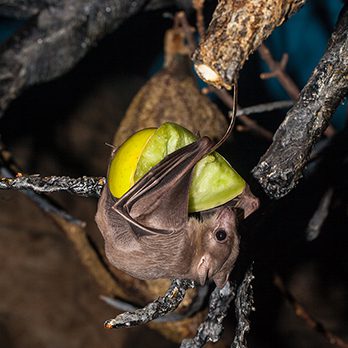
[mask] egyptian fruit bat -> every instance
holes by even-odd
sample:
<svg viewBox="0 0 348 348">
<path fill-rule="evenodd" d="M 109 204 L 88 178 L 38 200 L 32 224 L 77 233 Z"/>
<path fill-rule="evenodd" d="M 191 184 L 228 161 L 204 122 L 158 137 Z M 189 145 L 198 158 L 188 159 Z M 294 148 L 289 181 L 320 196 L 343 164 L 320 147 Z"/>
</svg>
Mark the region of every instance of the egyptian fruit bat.
<svg viewBox="0 0 348 348">
<path fill-rule="evenodd" d="M 194 142 L 171 153 L 155 166 L 118 199 L 112 195 L 107 184 L 104 188 L 98 206 L 96 221 L 105 241 L 105 249 L 108 260 L 117 268 L 137 278 L 144 279 L 171 278 L 183 278 L 192 279 L 203 285 L 207 279 L 212 279 L 220 289 L 226 282 L 238 255 L 239 245 L 239 237 L 237 233 L 238 216 L 246 217 L 258 208 L 258 199 L 252 195 L 247 185 L 242 193 L 234 199 L 224 205 L 190 216 L 188 210 L 189 189 L 192 172 L 198 161 L 221 145 L 232 127 L 232 122 L 227 133 L 216 145 L 207 137 L 203 137 Z"/>
</svg>

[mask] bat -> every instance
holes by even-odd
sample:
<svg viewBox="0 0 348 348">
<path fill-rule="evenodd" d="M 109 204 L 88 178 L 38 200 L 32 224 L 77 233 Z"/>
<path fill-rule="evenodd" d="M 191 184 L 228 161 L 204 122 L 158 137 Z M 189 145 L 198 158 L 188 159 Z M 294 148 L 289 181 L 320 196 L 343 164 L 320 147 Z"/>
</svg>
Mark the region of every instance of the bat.
<svg viewBox="0 0 348 348">
<path fill-rule="evenodd" d="M 96 221 L 104 239 L 106 256 L 115 267 L 139 279 L 178 278 L 192 279 L 203 285 L 211 278 L 219 288 L 224 287 L 239 253 L 239 237 L 237 232 L 238 222 L 241 218 L 245 218 L 258 208 L 260 202 L 251 192 L 248 185 L 240 195 L 224 205 L 189 216 L 188 208 L 189 190 L 192 172 L 198 161 L 221 145 L 229 135 L 233 127 L 233 120 L 223 138 L 216 145 L 206 136 L 168 155 L 137 182 L 120 198 L 116 199 L 105 184 L 97 206 Z"/>
</svg>

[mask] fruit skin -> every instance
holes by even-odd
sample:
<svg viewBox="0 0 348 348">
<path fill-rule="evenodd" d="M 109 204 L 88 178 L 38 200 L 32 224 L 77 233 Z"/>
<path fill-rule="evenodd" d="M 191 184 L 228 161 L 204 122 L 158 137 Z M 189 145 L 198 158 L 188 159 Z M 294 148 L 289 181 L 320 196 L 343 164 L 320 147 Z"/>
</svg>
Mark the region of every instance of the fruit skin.
<svg viewBox="0 0 348 348">
<path fill-rule="evenodd" d="M 185 128 L 174 123 L 166 122 L 161 125 L 155 132 L 144 148 L 139 160 L 137 168 L 134 176 L 135 182 L 137 181 L 149 171 L 165 157 L 176 150 L 196 141 L 196 137 L 189 131 Z"/>
<path fill-rule="evenodd" d="M 244 180 L 219 153 L 215 152 L 208 155 L 198 162 L 193 172 L 189 196 L 189 212 L 196 212 L 210 209 L 226 203 L 242 193 L 246 185 Z M 186 129 L 174 123 L 167 122 L 161 125 L 147 143 L 139 159 L 138 165 L 133 178 L 137 181 L 166 156 L 180 148 L 185 146 L 195 141 L 197 137 Z"/>
<path fill-rule="evenodd" d="M 146 128 L 134 134 L 123 143 L 117 150 L 110 164 L 108 175 L 108 184 L 111 192 L 114 197 L 119 198 L 134 185 L 134 174 L 136 170 L 139 159 L 147 143 L 156 131 L 156 128 Z"/>
<path fill-rule="evenodd" d="M 198 162 L 194 169 L 189 194 L 189 212 L 196 212 L 210 209 L 224 204 L 241 194 L 246 186 L 246 182 L 244 180 L 219 153 L 214 152 Z"/>
</svg>

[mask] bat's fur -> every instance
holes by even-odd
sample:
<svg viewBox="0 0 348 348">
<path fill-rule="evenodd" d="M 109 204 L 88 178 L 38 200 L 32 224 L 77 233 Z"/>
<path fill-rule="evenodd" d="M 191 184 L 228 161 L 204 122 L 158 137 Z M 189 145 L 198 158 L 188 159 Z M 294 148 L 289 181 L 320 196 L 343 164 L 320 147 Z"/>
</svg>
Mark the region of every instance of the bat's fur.
<svg viewBox="0 0 348 348">
<path fill-rule="evenodd" d="M 96 220 L 105 240 L 105 249 L 107 258 L 116 267 L 135 277 L 142 279 L 171 278 L 184 278 L 193 279 L 203 284 L 207 278 L 212 278 L 220 288 L 224 285 L 238 255 L 239 238 L 236 231 L 236 214 L 231 207 L 223 206 L 205 214 L 201 221 L 193 216 L 189 218 L 185 228 L 166 235 L 162 234 L 137 237 L 128 222 L 110 209 L 103 209 L 107 207 L 112 207 L 115 201 L 106 185 L 98 204 Z M 227 242 L 221 243 L 216 240 L 214 233 L 219 228 L 223 228 L 228 234 Z"/>
</svg>

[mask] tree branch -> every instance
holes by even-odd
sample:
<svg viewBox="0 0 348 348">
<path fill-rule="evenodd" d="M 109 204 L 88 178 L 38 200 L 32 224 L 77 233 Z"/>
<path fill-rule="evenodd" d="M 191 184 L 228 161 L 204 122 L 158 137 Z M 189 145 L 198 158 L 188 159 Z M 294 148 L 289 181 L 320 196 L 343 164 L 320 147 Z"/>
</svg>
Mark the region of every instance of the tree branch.
<svg viewBox="0 0 348 348">
<path fill-rule="evenodd" d="M 310 220 L 307 227 L 306 232 L 306 237 L 308 241 L 312 241 L 318 237 L 322 226 L 327 217 L 329 213 L 330 204 L 331 202 L 334 191 L 332 187 L 330 187 L 324 194 L 320 201 L 317 209 Z"/>
<path fill-rule="evenodd" d="M 173 280 L 171 286 L 163 297 L 160 297 L 143 308 L 135 310 L 134 312 L 125 312 L 117 316 L 116 318 L 108 320 L 104 323 L 104 326 L 109 329 L 114 328 L 123 328 L 141 325 L 163 316 L 177 308 L 182 301 L 188 288 L 194 288 L 194 282 L 190 280 Z"/>
<path fill-rule="evenodd" d="M 263 43 L 258 50 L 261 57 L 269 67 L 272 72 L 266 73 L 262 73 L 260 76 L 261 79 L 277 78 L 279 82 L 289 96 L 291 98 L 295 101 L 299 99 L 300 90 L 291 78 L 286 72 L 286 66 L 288 62 L 288 54 L 284 53 L 282 57 L 280 62 L 275 61 L 270 51 Z M 324 132 L 326 136 L 331 137 L 336 133 L 334 128 L 330 123 Z"/>
<path fill-rule="evenodd" d="M 237 110 L 236 116 L 238 117 L 244 115 L 248 116 L 249 115 L 253 114 L 264 113 L 277 110 L 291 108 L 289 107 L 293 106 L 294 102 L 290 100 L 285 100 L 283 101 L 278 101 L 266 103 L 259 104 L 241 108 Z"/>
<path fill-rule="evenodd" d="M 191 339 L 184 339 L 180 347 L 181 348 L 200 348 L 204 346 L 207 342 L 217 342 L 221 337 L 223 331 L 223 327 L 222 323 L 228 312 L 229 307 L 231 302 L 235 296 L 235 287 L 231 285 L 228 281 L 225 286 L 221 289 L 215 288 L 210 297 L 208 310 L 208 314 L 206 320 L 199 326 L 195 337 Z"/>
<path fill-rule="evenodd" d="M 219 88 L 223 87 L 230 89 L 236 77 L 251 53 L 271 34 L 275 27 L 281 25 L 289 16 L 297 11 L 305 2 L 305 0 L 288 0 L 284 1 L 264 0 L 250 0 L 246 1 L 224 0 L 220 0 L 215 10 L 204 39 L 199 45 L 193 56 L 196 71 L 203 80 Z"/>
<path fill-rule="evenodd" d="M 273 133 L 261 126 L 255 121 L 245 115 L 239 115 L 238 118 L 250 131 L 259 136 L 266 139 L 266 140 L 271 141 L 273 136 Z M 220 90 L 214 87 L 208 87 L 208 89 L 214 93 L 220 98 L 223 103 L 231 109 L 233 109 L 233 99 L 229 93 L 226 90 L 222 89 Z"/>
<path fill-rule="evenodd" d="M 61 191 L 65 191 L 82 196 L 88 196 L 99 197 L 102 189 L 105 184 L 106 180 L 104 177 L 89 177 L 85 176 L 78 178 L 72 178 L 65 176 L 55 176 L 41 177 L 38 175 L 24 175 L 17 173 L 15 178 L 0 178 L 0 189 L 18 189 L 16 190 L 30 189 L 38 193 L 49 193 Z"/>
<path fill-rule="evenodd" d="M 250 328 L 250 323 L 248 318 L 251 312 L 255 310 L 253 304 L 253 292 L 251 283 L 254 278 L 253 271 L 253 266 L 251 265 L 245 274 L 244 278 L 242 282 L 237 291 L 235 303 L 236 308 L 237 326 L 235 336 L 231 348 L 247 348 L 246 339 L 245 335 L 249 332 Z"/>
<path fill-rule="evenodd" d="M 301 93 L 298 101 L 288 113 L 286 118 L 274 135 L 274 141 L 253 171 L 255 177 L 269 196 L 277 199 L 284 196 L 294 188 L 302 176 L 302 172 L 312 147 L 326 127 L 331 116 L 348 91 L 348 15 L 347 6 L 344 6 L 335 30 L 330 39 L 327 50 Z"/>
</svg>

